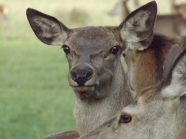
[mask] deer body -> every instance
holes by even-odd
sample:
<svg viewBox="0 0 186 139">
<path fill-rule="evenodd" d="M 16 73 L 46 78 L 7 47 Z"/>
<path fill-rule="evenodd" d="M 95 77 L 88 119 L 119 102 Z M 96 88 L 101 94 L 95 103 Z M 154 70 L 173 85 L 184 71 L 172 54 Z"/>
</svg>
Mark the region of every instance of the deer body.
<svg viewBox="0 0 186 139">
<path fill-rule="evenodd" d="M 180 14 L 173 14 L 171 15 L 158 15 L 157 18 L 155 25 L 155 31 L 158 32 L 172 36 L 181 36 L 186 35 L 186 19 Z"/>
<path fill-rule="evenodd" d="M 95 26 L 83 27 L 72 29 L 67 28 L 66 26 L 55 18 L 32 9 L 27 9 L 27 16 L 31 26 L 37 37 L 43 42 L 49 45 L 57 45 L 62 46 L 66 55 L 69 65 L 69 72 L 68 77 L 69 83 L 75 92 L 76 100 L 74 111 L 78 132 L 82 135 L 89 132 L 98 126 L 112 117 L 119 110 L 124 106 L 132 102 L 132 97 L 130 93 L 127 85 L 125 76 L 123 68 L 120 60 L 121 54 L 124 48 L 120 40 L 120 36 L 117 31 L 119 27 L 97 27 Z"/>
</svg>

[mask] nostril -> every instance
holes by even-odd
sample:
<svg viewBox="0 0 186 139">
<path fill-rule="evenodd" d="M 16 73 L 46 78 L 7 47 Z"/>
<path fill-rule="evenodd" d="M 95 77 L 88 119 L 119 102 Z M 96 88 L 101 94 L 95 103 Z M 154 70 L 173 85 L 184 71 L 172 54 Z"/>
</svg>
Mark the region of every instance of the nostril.
<svg viewBox="0 0 186 139">
<path fill-rule="evenodd" d="M 88 70 L 85 76 L 88 80 L 90 79 L 93 73 L 93 71 L 92 70 Z"/>
<path fill-rule="evenodd" d="M 70 71 L 71 77 L 71 79 L 75 81 L 79 86 L 81 86 L 85 85 L 85 83 L 89 80 L 91 80 L 93 73 L 93 71 L 91 69 L 81 70 L 74 69 Z"/>
<path fill-rule="evenodd" d="M 74 80 L 75 79 L 77 78 L 77 74 L 76 71 L 71 70 L 73 71 L 70 72 Z"/>
</svg>

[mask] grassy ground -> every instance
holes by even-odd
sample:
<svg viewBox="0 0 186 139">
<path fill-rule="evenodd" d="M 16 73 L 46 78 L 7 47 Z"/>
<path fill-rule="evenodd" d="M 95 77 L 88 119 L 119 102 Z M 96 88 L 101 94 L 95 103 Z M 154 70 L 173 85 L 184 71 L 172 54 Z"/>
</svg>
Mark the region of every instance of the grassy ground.
<svg viewBox="0 0 186 139">
<path fill-rule="evenodd" d="M 50 47 L 38 41 L 31 29 L 26 18 L 26 8 L 31 7 L 56 17 L 69 27 L 76 27 L 88 25 L 120 25 L 119 17 L 111 17 L 106 13 L 112 8 L 116 1 L 112 0 L 38 0 L 0 0 L 0 3 L 4 3 L 8 5 L 10 11 L 8 18 L 8 28 L 4 29 L 0 26 L 0 139 L 38 139 L 53 132 L 64 131 L 64 130 L 75 129 L 75 121 L 73 115 L 73 108 L 75 100 L 75 97 L 71 89 L 68 84 L 67 76 L 68 70 L 68 65 L 62 50 L 58 47 Z"/>
</svg>

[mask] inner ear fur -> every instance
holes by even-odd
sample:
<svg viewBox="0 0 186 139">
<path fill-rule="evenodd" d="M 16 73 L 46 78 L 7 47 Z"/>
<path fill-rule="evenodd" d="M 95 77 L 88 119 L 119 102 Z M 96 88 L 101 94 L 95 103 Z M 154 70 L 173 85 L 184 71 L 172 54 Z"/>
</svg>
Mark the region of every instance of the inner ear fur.
<svg viewBox="0 0 186 139">
<path fill-rule="evenodd" d="M 70 30 L 62 23 L 55 18 L 49 15 L 47 15 L 36 10 L 29 8 L 28 8 L 26 12 L 27 17 L 31 27 L 35 34 L 38 38 L 41 41 L 46 44 L 51 45 L 57 45 L 61 46 L 66 40 L 68 36 L 68 34 Z"/>
<path fill-rule="evenodd" d="M 164 77 L 163 86 L 165 87 L 171 84 L 175 84 L 176 83 L 178 84 L 186 80 L 186 49 L 183 50 L 185 51 L 182 51 L 180 55 L 176 54 L 179 56 L 174 56 L 178 58 L 173 58 L 173 61 L 170 62 L 173 63 L 171 67 L 170 65 L 167 67 L 170 67 L 168 71 L 168 69 L 166 69 L 167 71 L 165 72 L 168 72 L 163 74 L 165 74 Z M 177 51 L 179 51 L 178 49 Z"/>
<path fill-rule="evenodd" d="M 157 13 L 157 5 L 155 1 L 151 1 L 153 2 L 150 2 L 136 10 L 127 16 L 125 20 L 121 23 L 119 27 L 122 40 L 126 42 L 128 47 L 129 47 L 132 49 L 142 50 L 147 48 L 150 44 L 153 38 L 153 30 Z"/>
</svg>

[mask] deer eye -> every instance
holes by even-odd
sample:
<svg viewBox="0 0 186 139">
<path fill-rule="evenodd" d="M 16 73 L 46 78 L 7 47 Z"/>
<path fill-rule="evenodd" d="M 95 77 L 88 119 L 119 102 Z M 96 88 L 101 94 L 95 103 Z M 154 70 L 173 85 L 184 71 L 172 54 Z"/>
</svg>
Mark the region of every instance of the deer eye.
<svg viewBox="0 0 186 139">
<path fill-rule="evenodd" d="M 121 49 L 122 48 L 118 45 L 115 46 L 110 49 L 110 53 L 114 54 L 115 56 Z"/>
<path fill-rule="evenodd" d="M 71 53 L 70 52 L 70 50 L 69 46 L 65 45 L 62 46 L 64 52 L 67 54 Z"/>
<path fill-rule="evenodd" d="M 125 115 L 121 115 L 120 118 L 119 123 L 130 123 L 132 121 L 132 117 L 130 115 L 126 115 L 125 113 Z"/>
</svg>

